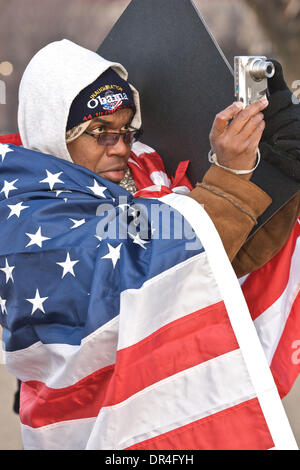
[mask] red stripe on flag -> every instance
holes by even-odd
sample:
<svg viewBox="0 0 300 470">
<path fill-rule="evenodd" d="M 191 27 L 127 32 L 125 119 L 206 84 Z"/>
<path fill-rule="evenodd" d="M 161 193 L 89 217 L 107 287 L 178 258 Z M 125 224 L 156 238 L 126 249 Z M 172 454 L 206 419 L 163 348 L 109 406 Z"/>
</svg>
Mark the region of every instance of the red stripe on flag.
<svg viewBox="0 0 300 470">
<path fill-rule="evenodd" d="M 171 188 L 174 188 L 180 186 L 185 186 L 191 190 L 195 189 L 189 180 L 186 174 L 187 169 L 190 162 L 188 159 L 187 161 L 183 161 L 179 163 L 175 174 L 174 178 L 171 178 L 172 182 Z"/>
<path fill-rule="evenodd" d="M 111 391 L 108 391 L 108 396 L 119 390 L 117 401 L 121 401 L 125 399 L 122 392 L 123 388 L 127 389 L 126 398 L 146 387 L 167 377 L 231 351 L 239 348 L 238 343 L 234 334 L 223 301 L 219 303 L 188 315 L 165 326 L 150 336 L 136 344 L 117 353 L 116 372 L 117 381 L 111 384 Z M 116 401 L 109 398 L 109 402 Z"/>
<path fill-rule="evenodd" d="M 149 176 L 151 173 L 155 171 L 159 171 L 166 172 L 164 164 L 162 159 L 157 152 L 153 151 L 155 152 L 149 153 L 151 154 L 145 152 L 136 157 L 138 163 L 143 166 Z"/>
<path fill-rule="evenodd" d="M 300 371 L 300 293 L 298 293 L 292 307 L 283 332 L 276 350 L 273 357 L 271 365 L 271 370 L 279 392 L 281 399 L 290 391 Z"/>
<path fill-rule="evenodd" d="M 20 419 L 23 424 L 36 428 L 65 420 L 78 419 L 90 417 L 95 417 L 102 406 L 109 382 L 113 376 L 114 366 L 110 366 L 94 373 L 71 386 L 59 389 L 54 389 L 46 386 L 43 382 L 33 381 L 23 382 L 21 387 L 20 402 Z"/>
<path fill-rule="evenodd" d="M 199 420 L 156 437 L 139 443 L 127 448 L 126 450 L 212 450 L 265 450 L 275 447 L 257 398 L 255 398 L 242 403 Z"/>
<path fill-rule="evenodd" d="M 22 384 L 20 415 L 21 423 L 34 427 L 38 427 L 61 421 L 92 417 L 97 416 L 102 406 L 111 406 L 125 400 L 139 391 L 167 377 L 238 348 L 237 341 L 234 334 L 223 301 L 219 303 L 188 315 L 162 327 L 154 333 L 133 346 L 118 351 L 116 365 L 104 368 L 90 375 L 71 386 L 59 389 L 53 389 L 38 381 L 29 381 Z"/>
<path fill-rule="evenodd" d="M 297 239 L 300 235 L 300 225 L 297 223 L 287 243 L 276 256 L 271 259 L 268 263 L 258 270 L 250 274 L 244 283 L 242 288 L 252 319 L 254 320 L 267 309 L 281 296 L 285 289 L 289 279 L 291 262 L 292 256 L 294 252 Z M 268 279 L 273 281 L 269 282 L 266 282 Z"/>
<path fill-rule="evenodd" d="M 150 173 L 148 173 L 148 165 L 145 165 L 145 160 L 144 156 L 146 155 L 149 161 L 152 157 L 155 158 L 155 162 L 157 160 L 155 152 L 148 154 L 142 154 L 141 157 L 137 157 L 132 151 L 130 157 L 134 161 L 138 163 L 138 167 L 133 163 L 129 161 L 127 166 L 129 166 L 134 180 L 138 191 L 140 190 L 153 185 L 153 182 L 150 177 Z M 159 162 L 159 170 L 161 167 L 162 162 Z"/>
<path fill-rule="evenodd" d="M 12 144 L 15 145 L 19 146 L 22 145 L 21 139 L 19 134 L 11 134 L 7 135 L 1 135 L 0 138 L 0 143 Z"/>
<path fill-rule="evenodd" d="M 134 197 L 137 198 L 149 198 L 156 199 L 172 193 L 172 191 L 168 188 L 165 186 L 161 186 L 161 189 L 158 191 L 153 191 L 147 190 L 147 188 L 143 190 L 141 190 L 134 194 Z"/>
</svg>

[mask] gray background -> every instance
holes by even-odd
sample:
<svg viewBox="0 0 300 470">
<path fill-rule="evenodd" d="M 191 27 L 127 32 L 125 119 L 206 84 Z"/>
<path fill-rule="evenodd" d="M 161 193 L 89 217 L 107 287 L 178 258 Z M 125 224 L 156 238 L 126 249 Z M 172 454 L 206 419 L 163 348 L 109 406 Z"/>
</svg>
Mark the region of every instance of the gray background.
<svg viewBox="0 0 300 470">
<path fill-rule="evenodd" d="M 66 38 L 72 40 L 85 47 L 96 50 L 115 22 L 130 2 L 130 0 L 0 0 L 0 79 L 5 83 L 6 93 L 6 104 L 0 104 L 0 134 L 17 131 L 17 105 L 18 85 L 23 72 L 33 54 L 49 42 Z M 288 83 L 291 88 L 294 80 L 300 79 L 300 62 L 293 57 L 299 57 L 300 43 L 299 35 L 300 7 L 300 0 L 224 0 L 195 0 L 210 28 L 231 64 L 234 55 L 265 55 L 279 59 L 283 64 Z M 12 410 L 14 394 L 17 386 L 15 378 L 8 374 L 4 366 L 0 364 L 0 450 L 22 449 L 18 416 Z M 283 402 L 298 444 L 300 447 L 300 377 Z M 12 63 L 12 71 L 7 75 L 1 65 L 5 61 Z"/>
</svg>

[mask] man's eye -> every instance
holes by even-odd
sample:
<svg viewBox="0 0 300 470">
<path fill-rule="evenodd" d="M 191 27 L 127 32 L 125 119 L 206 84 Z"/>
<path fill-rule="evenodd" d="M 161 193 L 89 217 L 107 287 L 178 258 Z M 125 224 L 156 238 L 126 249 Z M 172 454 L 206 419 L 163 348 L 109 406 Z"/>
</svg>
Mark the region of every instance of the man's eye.
<svg viewBox="0 0 300 470">
<path fill-rule="evenodd" d="M 130 124 L 126 124 L 128 125 L 123 126 L 121 130 L 124 131 L 132 130 L 131 129 L 131 128 Z"/>
<path fill-rule="evenodd" d="M 101 126 L 94 128 L 93 131 L 95 133 L 100 133 L 104 131 L 104 128 Z"/>
</svg>

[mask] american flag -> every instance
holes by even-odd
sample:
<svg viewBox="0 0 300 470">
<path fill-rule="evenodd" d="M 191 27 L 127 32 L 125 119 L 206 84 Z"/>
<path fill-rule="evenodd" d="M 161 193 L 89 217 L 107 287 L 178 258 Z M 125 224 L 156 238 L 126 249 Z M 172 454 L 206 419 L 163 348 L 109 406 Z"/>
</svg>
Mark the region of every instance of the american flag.
<svg viewBox="0 0 300 470">
<path fill-rule="evenodd" d="M 300 218 L 297 223 L 289 239 L 280 252 L 261 268 L 240 280 L 245 298 L 255 326 L 280 395 L 284 398 L 291 389 L 300 372 L 300 240 Z"/>
<path fill-rule="evenodd" d="M 148 217 L 148 236 L 143 238 L 130 232 L 136 221 L 136 200 L 121 188 L 85 169 L 64 161 L 7 143 L 0 145 L 0 207 L 1 227 L 0 250 L 0 317 L 3 330 L 3 356 L 8 370 L 22 381 L 20 416 L 24 448 L 29 449 L 291 449 L 297 448 L 269 367 L 280 347 L 279 330 L 282 337 L 296 307 L 295 294 L 284 304 L 290 307 L 290 316 L 273 326 L 277 328 L 276 339 L 267 358 L 262 346 L 268 343 L 261 332 L 267 329 L 256 320 L 265 314 L 256 307 L 255 272 L 243 282 L 244 296 L 215 229 L 201 205 L 183 195 L 189 188 L 184 172 L 184 165 L 180 167 L 176 180 L 166 177 L 163 167 L 149 170 L 155 158 L 152 149 L 139 146 L 133 149 L 130 164 L 140 175 L 148 173 L 147 191 L 138 183 L 139 203 Z M 174 214 L 182 214 L 193 235 L 177 238 L 174 231 L 165 239 L 161 234 L 163 222 L 149 217 L 153 204 L 161 209 L 172 207 Z M 110 227 L 116 221 L 125 220 L 129 237 L 104 237 L 99 231 L 99 222 L 108 215 L 100 210 L 108 207 Z M 274 306 L 278 297 L 270 295 L 262 307 Z M 294 248 L 289 251 L 291 272 L 297 243 L 290 242 Z M 295 240 L 299 235 L 297 226 L 290 240 Z M 191 240 L 195 242 L 189 250 L 185 248 Z M 127 198 L 125 219 L 125 204 L 119 203 Z M 251 318 L 245 299 L 250 307 Z"/>
</svg>

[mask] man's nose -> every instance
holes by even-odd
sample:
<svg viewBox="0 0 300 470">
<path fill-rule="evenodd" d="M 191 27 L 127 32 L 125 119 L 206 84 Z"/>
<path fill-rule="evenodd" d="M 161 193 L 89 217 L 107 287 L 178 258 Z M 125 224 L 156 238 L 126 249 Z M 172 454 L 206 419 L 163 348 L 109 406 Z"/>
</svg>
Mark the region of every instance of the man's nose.
<svg viewBox="0 0 300 470">
<path fill-rule="evenodd" d="M 122 135 L 120 135 L 118 140 L 116 144 L 111 146 L 108 146 L 107 149 L 107 155 L 110 156 L 114 156 L 127 157 L 130 152 L 130 146 L 124 142 Z"/>
</svg>

